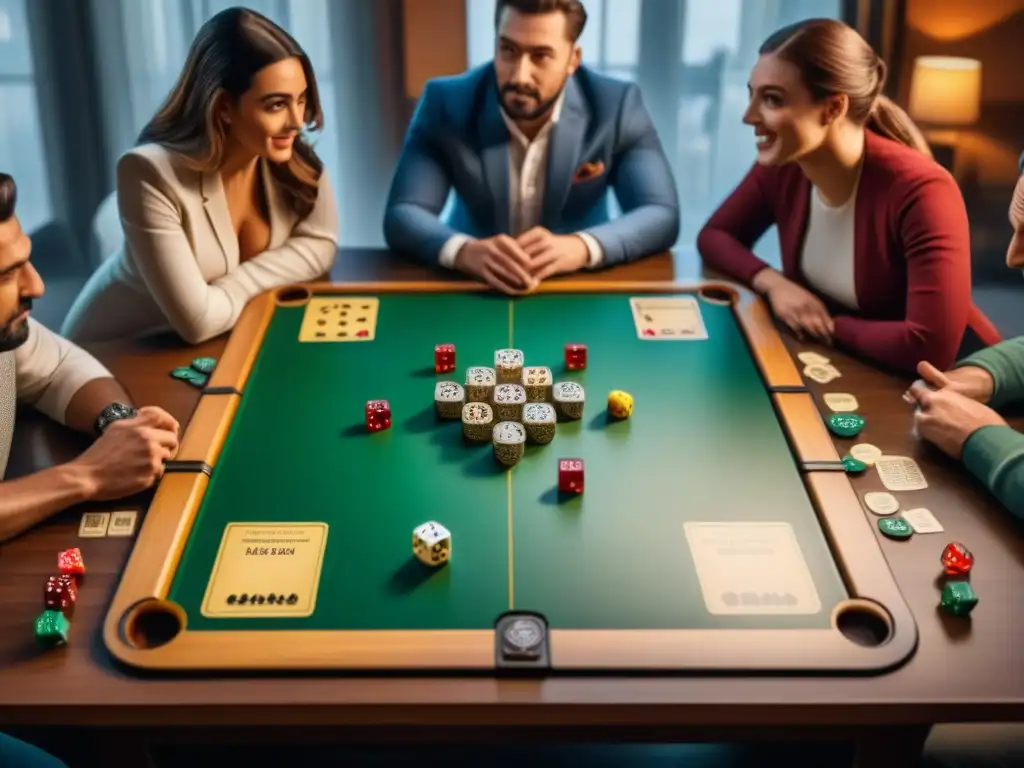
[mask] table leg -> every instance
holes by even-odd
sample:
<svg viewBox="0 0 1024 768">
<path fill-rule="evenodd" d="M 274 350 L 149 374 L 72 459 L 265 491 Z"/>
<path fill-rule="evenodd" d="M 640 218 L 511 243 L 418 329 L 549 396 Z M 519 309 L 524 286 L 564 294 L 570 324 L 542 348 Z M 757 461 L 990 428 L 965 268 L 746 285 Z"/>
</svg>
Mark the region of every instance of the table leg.
<svg viewBox="0 0 1024 768">
<path fill-rule="evenodd" d="M 931 730 L 931 726 L 906 725 L 906 726 L 880 728 L 859 740 L 853 768 L 913 768 L 918 765 L 921 759 L 925 743 Z"/>
</svg>

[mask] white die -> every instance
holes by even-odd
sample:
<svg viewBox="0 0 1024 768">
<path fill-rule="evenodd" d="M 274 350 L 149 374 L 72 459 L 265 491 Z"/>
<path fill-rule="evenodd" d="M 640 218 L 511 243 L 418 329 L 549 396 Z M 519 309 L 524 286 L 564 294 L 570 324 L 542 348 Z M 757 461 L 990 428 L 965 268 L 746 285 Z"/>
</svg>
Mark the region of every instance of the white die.
<svg viewBox="0 0 1024 768">
<path fill-rule="evenodd" d="M 413 552 L 417 559 L 428 566 L 438 566 L 450 561 L 452 547 L 451 534 L 445 527 L 438 523 L 431 521 L 423 524 L 414 529 L 412 537 Z"/>
</svg>

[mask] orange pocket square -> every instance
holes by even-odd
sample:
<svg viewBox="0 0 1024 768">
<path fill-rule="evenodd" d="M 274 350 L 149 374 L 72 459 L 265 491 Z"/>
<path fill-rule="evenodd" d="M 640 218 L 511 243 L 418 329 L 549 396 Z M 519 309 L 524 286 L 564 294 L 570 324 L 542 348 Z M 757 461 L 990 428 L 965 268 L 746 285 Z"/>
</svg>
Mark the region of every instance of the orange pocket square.
<svg viewBox="0 0 1024 768">
<path fill-rule="evenodd" d="M 573 177 L 573 184 L 589 180 L 597 177 L 603 174 L 605 170 L 605 166 L 602 160 L 585 163 L 579 166 L 576 170 Z"/>
</svg>

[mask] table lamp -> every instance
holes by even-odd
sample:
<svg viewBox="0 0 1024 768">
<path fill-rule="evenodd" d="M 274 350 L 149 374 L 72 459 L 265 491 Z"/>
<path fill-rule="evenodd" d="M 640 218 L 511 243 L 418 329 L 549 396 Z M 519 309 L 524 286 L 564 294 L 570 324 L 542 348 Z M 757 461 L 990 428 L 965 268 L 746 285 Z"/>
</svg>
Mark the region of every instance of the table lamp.
<svg viewBox="0 0 1024 768">
<path fill-rule="evenodd" d="M 980 113 L 981 78 L 981 62 L 973 59 L 947 56 L 922 56 L 915 59 L 909 102 L 909 114 L 916 121 L 930 127 L 928 138 L 937 161 L 949 170 L 953 170 L 955 147 L 958 140 L 957 127 L 971 125 L 977 121 Z"/>
</svg>

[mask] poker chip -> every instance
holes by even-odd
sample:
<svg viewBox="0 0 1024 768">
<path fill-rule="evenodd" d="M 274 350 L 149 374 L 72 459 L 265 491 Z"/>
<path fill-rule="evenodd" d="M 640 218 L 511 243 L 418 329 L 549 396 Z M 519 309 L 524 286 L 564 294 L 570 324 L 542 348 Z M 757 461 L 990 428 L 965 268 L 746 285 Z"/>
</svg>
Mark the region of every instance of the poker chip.
<svg viewBox="0 0 1024 768">
<path fill-rule="evenodd" d="M 869 466 L 874 466 L 875 462 L 883 455 L 882 451 L 876 446 L 866 443 L 860 443 L 850 448 L 849 455 Z"/>
<path fill-rule="evenodd" d="M 878 520 L 878 527 L 883 534 L 894 539 L 909 539 L 914 533 L 912 526 L 907 521 L 900 517 L 887 517 Z"/>
<path fill-rule="evenodd" d="M 899 504 L 896 498 L 891 494 L 887 492 L 870 492 L 865 494 L 864 499 L 865 504 L 872 513 L 879 515 L 889 515 L 899 510 Z"/>
</svg>

